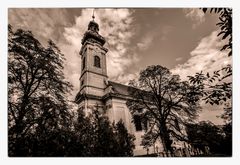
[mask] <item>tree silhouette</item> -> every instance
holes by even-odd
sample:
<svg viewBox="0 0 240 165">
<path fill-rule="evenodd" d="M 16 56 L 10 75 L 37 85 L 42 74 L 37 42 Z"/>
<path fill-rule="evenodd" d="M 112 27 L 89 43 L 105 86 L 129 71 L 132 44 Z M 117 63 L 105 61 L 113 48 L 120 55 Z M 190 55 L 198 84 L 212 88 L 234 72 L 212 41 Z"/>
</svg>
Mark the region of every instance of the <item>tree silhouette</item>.
<svg viewBox="0 0 240 165">
<path fill-rule="evenodd" d="M 187 124 L 187 131 L 189 143 L 196 148 L 198 148 L 206 152 L 206 147 L 210 147 L 208 152 L 211 152 L 206 156 L 217 155 L 231 156 L 232 151 L 231 150 L 231 144 L 229 144 L 229 137 L 231 130 L 226 130 L 230 128 L 217 126 L 210 122 L 202 121 L 203 122 L 192 124 Z"/>
<path fill-rule="evenodd" d="M 117 125 L 114 125 L 115 133 L 116 138 L 118 146 L 119 147 L 115 148 L 117 150 L 118 156 L 133 156 L 133 150 L 135 147 L 134 143 L 135 137 L 133 135 L 129 134 L 122 120 L 120 120 L 120 121 L 115 124 Z"/>
<path fill-rule="evenodd" d="M 79 109 L 78 114 L 78 118 L 75 123 L 74 130 L 76 137 L 77 144 L 76 145 L 76 150 L 71 154 L 78 156 L 104 157 L 117 157 L 121 156 L 122 157 L 133 156 L 133 150 L 135 146 L 134 143 L 135 138 L 133 135 L 129 134 L 122 121 L 121 120 L 115 124 L 113 123 L 111 124 L 107 116 L 104 115 L 98 107 L 99 106 L 93 106 L 91 110 L 90 114 L 86 115 L 84 113 L 84 109 Z"/>
<path fill-rule="evenodd" d="M 8 32 L 8 115 L 9 125 L 8 123 L 9 131 L 8 133 L 9 137 L 9 156 L 20 156 L 26 153 L 21 150 L 27 149 L 22 141 L 26 142 L 25 138 L 29 138 L 34 135 L 35 136 L 39 135 L 39 137 L 46 134 L 48 137 L 48 133 L 68 126 L 68 121 L 70 120 L 71 116 L 68 110 L 69 106 L 68 101 L 66 96 L 71 89 L 70 83 L 66 81 L 62 71 L 63 67 L 64 57 L 56 45 L 50 40 L 46 48 L 35 38 L 31 32 L 20 29 L 13 31 L 11 25 L 9 25 Z"/>
<path fill-rule="evenodd" d="M 149 124 L 149 128 L 144 136 L 143 143 L 146 146 L 151 146 L 157 139 L 161 140 L 165 152 L 172 151 L 172 143 L 173 137 L 182 140 L 188 140 L 184 130 L 184 126 L 187 121 L 189 122 L 195 118 L 199 108 L 198 103 L 199 98 L 199 94 L 194 91 L 196 91 L 194 86 L 190 86 L 188 82 L 184 81 L 180 81 L 179 75 L 172 75 L 170 71 L 166 68 L 159 65 L 156 66 L 149 66 L 144 70 L 140 72 L 140 76 L 138 80 L 134 80 L 130 82 L 130 86 L 129 90 L 131 94 L 132 98 L 127 101 L 127 105 L 133 115 L 140 114 L 141 118 L 146 119 Z"/>
</svg>

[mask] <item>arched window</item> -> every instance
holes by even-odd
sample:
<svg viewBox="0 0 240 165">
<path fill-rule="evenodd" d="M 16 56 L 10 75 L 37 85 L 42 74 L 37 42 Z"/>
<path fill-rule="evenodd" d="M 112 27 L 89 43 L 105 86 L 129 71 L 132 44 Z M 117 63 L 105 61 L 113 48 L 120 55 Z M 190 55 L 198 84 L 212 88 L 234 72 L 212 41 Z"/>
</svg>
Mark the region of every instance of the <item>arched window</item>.
<svg viewBox="0 0 240 165">
<path fill-rule="evenodd" d="M 98 56 L 94 56 L 94 66 L 100 68 L 101 67 L 100 62 L 100 58 Z"/>
<path fill-rule="evenodd" d="M 82 71 L 85 67 L 85 58 L 84 56 L 82 63 Z"/>
</svg>

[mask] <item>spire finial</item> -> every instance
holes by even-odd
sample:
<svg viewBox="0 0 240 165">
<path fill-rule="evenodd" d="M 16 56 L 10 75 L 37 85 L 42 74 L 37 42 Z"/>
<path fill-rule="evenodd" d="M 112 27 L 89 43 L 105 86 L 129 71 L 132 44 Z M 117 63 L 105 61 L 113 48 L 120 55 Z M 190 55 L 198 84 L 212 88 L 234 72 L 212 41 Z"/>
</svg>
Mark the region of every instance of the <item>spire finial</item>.
<svg viewBox="0 0 240 165">
<path fill-rule="evenodd" d="M 94 8 L 93 10 L 93 15 L 92 13 L 93 22 L 95 17 L 94 14 Z"/>
</svg>

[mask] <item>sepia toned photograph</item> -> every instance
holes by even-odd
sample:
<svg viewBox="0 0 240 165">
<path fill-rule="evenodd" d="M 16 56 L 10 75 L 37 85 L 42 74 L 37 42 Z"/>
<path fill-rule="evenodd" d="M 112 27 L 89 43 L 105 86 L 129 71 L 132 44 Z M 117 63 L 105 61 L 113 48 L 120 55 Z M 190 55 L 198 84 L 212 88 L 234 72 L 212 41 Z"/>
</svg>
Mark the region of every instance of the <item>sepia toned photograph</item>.
<svg viewBox="0 0 240 165">
<path fill-rule="evenodd" d="M 8 8 L 8 157 L 161 157 L 232 157 L 232 8 L 227 8 Z"/>
</svg>

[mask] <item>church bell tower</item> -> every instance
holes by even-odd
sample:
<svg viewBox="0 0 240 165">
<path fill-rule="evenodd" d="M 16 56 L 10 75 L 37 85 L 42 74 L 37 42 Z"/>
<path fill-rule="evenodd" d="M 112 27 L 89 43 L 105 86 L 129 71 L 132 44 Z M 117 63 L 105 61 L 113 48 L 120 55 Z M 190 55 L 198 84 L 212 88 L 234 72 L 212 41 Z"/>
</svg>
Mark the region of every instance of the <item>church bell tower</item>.
<svg viewBox="0 0 240 165">
<path fill-rule="evenodd" d="M 108 49 L 104 47 L 105 42 L 105 38 L 100 35 L 99 32 L 99 26 L 94 20 L 94 15 L 92 16 L 93 20 L 89 22 L 88 26 L 88 30 L 85 33 L 83 37 L 81 42 L 82 46 L 80 52 L 82 64 L 81 65 L 80 87 L 80 91 L 79 94 L 82 94 L 88 96 L 98 96 L 102 97 L 104 94 L 104 89 L 106 88 L 106 84 L 105 83 L 107 79 L 106 57 L 106 52 L 107 54 Z"/>
</svg>

